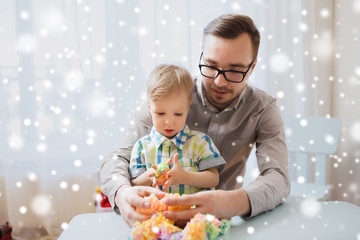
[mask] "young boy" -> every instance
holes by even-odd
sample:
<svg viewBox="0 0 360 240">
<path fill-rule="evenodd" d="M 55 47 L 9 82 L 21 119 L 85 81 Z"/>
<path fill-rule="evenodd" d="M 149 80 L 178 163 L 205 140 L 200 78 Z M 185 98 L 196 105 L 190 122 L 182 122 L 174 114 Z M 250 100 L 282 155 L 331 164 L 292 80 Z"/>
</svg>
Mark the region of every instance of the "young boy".
<svg viewBox="0 0 360 240">
<path fill-rule="evenodd" d="M 188 194 L 197 192 L 204 188 L 213 188 L 219 183 L 219 174 L 217 168 L 225 164 L 225 160 L 221 157 L 219 152 L 209 136 L 200 132 L 190 130 L 186 124 L 185 124 L 192 97 L 192 89 L 193 85 L 191 76 L 187 70 L 177 65 L 162 64 L 156 67 L 150 75 L 148 83 L 147 95 L 148 99 L 148 106 L 153 122 L 153 127 L 150 133 L 137 141 L 134 146 L 131 155 L 129 170 L 131 182 L 133 186 L 139 185 L 148 186 L 153 185 L 154 177 L 154 169 L 151 167 L 165 161 L 169 164 L 174 160 L 173 166 L 168 173 L 169 178 L 165 183 L 162 190 L 171 193 Z"/>
</svg>

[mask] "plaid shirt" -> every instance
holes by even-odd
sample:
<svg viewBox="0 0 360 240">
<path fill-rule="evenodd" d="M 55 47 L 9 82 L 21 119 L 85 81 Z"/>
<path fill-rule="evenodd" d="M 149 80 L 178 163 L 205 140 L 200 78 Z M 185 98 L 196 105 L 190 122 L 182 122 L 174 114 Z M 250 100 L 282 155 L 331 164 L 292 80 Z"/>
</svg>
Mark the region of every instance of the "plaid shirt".
<svg viewBox="0 0 360 240">
<path fill-rule="evenodd" d="M 186 125 L 182 131 L 181 131 L 171 139 L 168 138 L 162 135 L 153 127 L 149 134 L 139 139 L 135 144 L 132 150 L 129 168 L 130 178 L 136 178 L 144 172 L 154 164 L 158 164 L 163 161 L 166 162 L 169 158 L 173 158 L 176 153 L 179 153 L 179 161 L 185 170 L 193 172 L 197 172 L 208 169 L 212 167 L 219 167 L 225 164 L 225 160 L 220 155 L 218 150 L 209 136 L 200 132 L 190 130 Z M 167 192 L 171 193 L 188 194 L 197 192 L 201 190 L 201 188 L 181 184 L 170 187 Z"/>
</svg>

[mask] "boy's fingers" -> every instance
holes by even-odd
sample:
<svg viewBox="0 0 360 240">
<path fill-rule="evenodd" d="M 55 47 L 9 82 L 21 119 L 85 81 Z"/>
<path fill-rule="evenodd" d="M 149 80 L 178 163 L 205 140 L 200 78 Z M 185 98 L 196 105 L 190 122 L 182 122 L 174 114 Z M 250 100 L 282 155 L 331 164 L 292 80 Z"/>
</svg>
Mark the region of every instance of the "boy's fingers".
<svg viewBox="0 0 360 240">
<path fill-rule="evenodd" d="M 174 164 L 176 165 L 180 164 L 178 157 L 179 155 L 177 152 L 174 157 Z"/>
<path fill-rule="evenodd" d="M 170 184 L 168 180 L 167 180 L 163 186 L 163 191 L 166 191 L 169 187 Z"/>
<path fill-rule="evenodd" d="M 152 185 L 154 187 L 158 186 L 158 185 L 157 181 L 154 181 Z"/>
</svg>

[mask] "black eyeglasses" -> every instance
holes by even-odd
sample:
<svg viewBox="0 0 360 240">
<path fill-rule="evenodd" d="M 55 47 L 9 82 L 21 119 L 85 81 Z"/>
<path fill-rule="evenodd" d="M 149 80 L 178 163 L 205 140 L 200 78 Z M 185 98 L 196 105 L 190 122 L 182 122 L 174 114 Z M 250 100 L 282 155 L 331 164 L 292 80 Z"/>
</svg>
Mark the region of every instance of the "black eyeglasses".
<svg viewBox="0 0 360 240">
<path fill-rule="evenodd" d="M 250 64 L 248 68 L 245 72 L 241 71 L 229 70 L 220 70 L 214 67 L 200 64 L 203 53 L 201 53 L 199 64 L 200 73 L 205 77 L 214 79 L 218 77 L 220 73 L 221 74 L 222 74 L 227 81 L 235 83 L 241 83 L 250 69 L 255 60 L 253 60 Z"/>
</svg>

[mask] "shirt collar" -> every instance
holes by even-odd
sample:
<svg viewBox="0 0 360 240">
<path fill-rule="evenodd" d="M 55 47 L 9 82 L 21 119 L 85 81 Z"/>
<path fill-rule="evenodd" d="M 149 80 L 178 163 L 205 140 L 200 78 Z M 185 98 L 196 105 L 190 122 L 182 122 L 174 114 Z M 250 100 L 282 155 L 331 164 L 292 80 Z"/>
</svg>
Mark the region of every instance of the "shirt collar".
<svg viewBox="0 0 360 240">
<path fill-rule="evenodd" d="M 208 100 L 206 96 L 205 89 L 201 80 L 201 78 L 196 78 L 195 81 L 196 81 L 197 91 L 200 98 L 204 107 L 207 107 L 210 111 L 215 112 L 219 112 Z M 230 111 L 237 108 L 239 106 L 240 102 L 244 97 L 246 92 L 247 86 L 246 86 L 240 95 L 239 95 L 231 102 L 229 106 L 228 106 L 222 111 Z"/>
<path fill-rule="evenodd" d="M 190 133 L 190 130 L 186 124 L 183 129 L 177 134 L 174 137 L 170 139 L 164 136 L 155 129 L 155 127 L 152 127 L 152 129 L 150 133 L 150 138 L 157 148 L 161 147 L 159 146 L 166 143 L 170 141 L 171 142 L 177 146 L 178 148 L 182 149 L 184 145 L 186 140 Z"/>
</svg>

